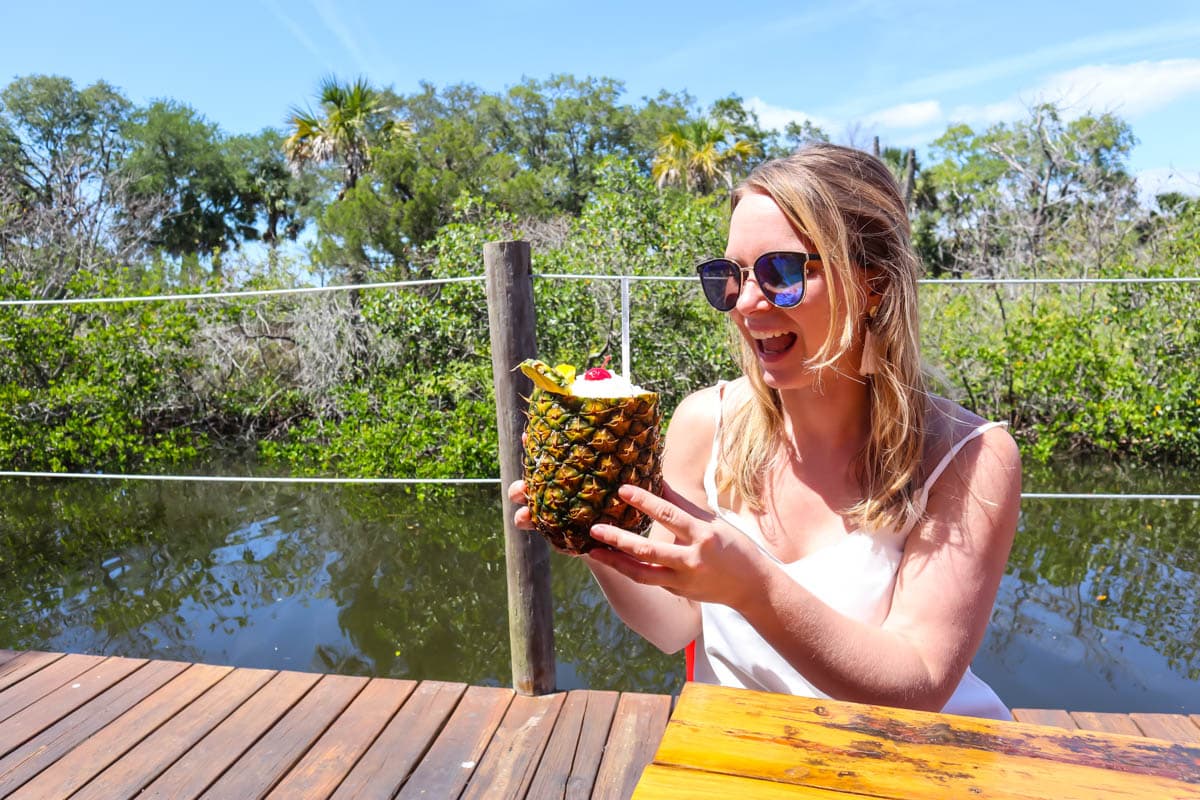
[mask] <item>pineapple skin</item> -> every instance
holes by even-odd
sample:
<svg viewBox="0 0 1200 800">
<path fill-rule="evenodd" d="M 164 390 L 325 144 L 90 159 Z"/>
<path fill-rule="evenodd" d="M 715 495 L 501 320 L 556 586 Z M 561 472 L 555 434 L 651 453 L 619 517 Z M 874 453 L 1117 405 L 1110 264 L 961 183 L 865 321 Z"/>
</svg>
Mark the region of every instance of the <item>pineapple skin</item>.
<svg viewBox="0 0 1200 800">
<path fill-rule="evenodd" d="M 643 534 L 653 520 L 618 498 L 617 491 L 622 484 L 633 484 L 658 495 L 661 490 L 661 412 L 657 392 L 618 398 L 586 398 L 535 389 L 529 399 L 524 454 L 524 473 L 527 502 L 535 529 L 560 551 L 579 555 L 602 545 L 589 535 L 591 526 L 602 522 Z"/>
</svg>

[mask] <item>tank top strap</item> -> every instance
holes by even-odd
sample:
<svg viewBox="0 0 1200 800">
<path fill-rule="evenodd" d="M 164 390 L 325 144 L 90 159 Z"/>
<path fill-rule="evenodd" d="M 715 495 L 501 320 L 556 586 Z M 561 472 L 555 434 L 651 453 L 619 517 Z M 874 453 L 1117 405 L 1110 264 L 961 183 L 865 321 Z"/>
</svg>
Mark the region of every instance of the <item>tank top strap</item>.
<svg viewBox="0 0 1200 800">
<path fill-rule="evenodd" d="M 968 443 L 989 430 L 998 427 L 1006 427 L 1008 422 L 986 422 L 971 430 L 950 448 L 931 472 L 914 499 L 913 505 L 914 513 L 904 528 L 902 535 L 906 536 L 919 519 L 924 514 L 930 490 L 956 456 Z"/>
<path fill-rule="evenodd" d="M 710 458 L 704 473 L 703 482 L 707 500 L 711 509 L 715 512 L 718 508 L 718 492 L 716 484 L 716 473 L 720 451 L 721 431 L 723 420 L 723 400 L 725 381 L 721 380 L 717 383 L 718 397 L 715 414 L 715 425 Z"/>
</svg>

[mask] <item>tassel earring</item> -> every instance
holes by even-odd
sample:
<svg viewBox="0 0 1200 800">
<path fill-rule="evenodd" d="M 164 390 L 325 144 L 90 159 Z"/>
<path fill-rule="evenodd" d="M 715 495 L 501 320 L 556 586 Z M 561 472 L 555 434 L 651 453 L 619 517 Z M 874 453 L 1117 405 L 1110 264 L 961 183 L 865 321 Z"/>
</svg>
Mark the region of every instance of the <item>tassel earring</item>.
<svg viewBox="0 0 1200 800">
<path fill-rule="evenodd" d="M 880 365 L 879 352 L 879 345 L 872 330 L 872 324 L 878 308 L 878 303 L 868 310 L 866 326 L 863 342 L 863 348 L 859 374 L 865 377 L 877 373 Z"/>
</svg>

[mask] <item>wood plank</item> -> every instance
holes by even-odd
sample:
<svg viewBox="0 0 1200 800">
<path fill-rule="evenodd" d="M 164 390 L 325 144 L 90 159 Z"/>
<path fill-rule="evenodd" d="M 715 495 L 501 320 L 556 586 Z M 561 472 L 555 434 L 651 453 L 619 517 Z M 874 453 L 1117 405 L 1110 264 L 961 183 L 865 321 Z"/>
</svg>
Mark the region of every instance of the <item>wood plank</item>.
<svg viewBox="0 0 1200 800">
<path fill-rule="evenodd" d="M 565 692 L 535 697 L 520 695 L 515 696 L 462 795 L 463 800 L 490 800 L 494 798 L 509 798 L 517 800 L 526 796 L 536 770 L 565 699 Z"/>
<path fill-rule="evenodd" d="M 567 693 L 541 757 L 527 793 L 529 798 L 547 798 L 551 800 L 563 800 L 578 746 L 588 700 L 588 692 L 578 690 Z"/>
<path fill-rule="evenodd" d="M 574 758 L 565 788 L 565 797 L 569 800 L 584 800 L 591 798 L 620 697 L 616 691 L 585 691 L 587 704 Z"/>
<path fill-rule="evenodd" d="M 338 788 L 332 797 L 338 800 L 390 800 L 425 753 L 468 688 L 466 684 L 434 681 L 425 681 L 420 683 Z"/>
<path fill-rule="evenodd" d="M 891 798 L 936 798 L 969 796 L 983 798 L 1195 797 L 1200 783 L 1200 748 L 1108 735 L 867 706 L 712 687 L 687 686 L 654 762 Z"/>
<path fill-rule="evenodd" d="M 446 724 L 397 796 L 401 799 L 415 797 L 440 798 L 458 797 L 466 785 L 515 694 L 510 688 L 471 686 L 467 690 Z"/>
<path fill-rule="evenodd" d="M 1063 710 L 1049 709 L 1013 709 L 1012 713 L 1015 720 L 1023 723 L 1058 727 L 1070 730 L 1078 729 L 1078 725 L 1074 722 L 1069 713 Z"/>
<path fill-rule="evenodd" d="M 1075 711 L 1069 713 L 1081 730 L 1112 733 L 1135 736 L 1142 736 L 1142 731 L 1127 714 L 1097 712 Z"/>
<path fill-rule="evenodd" d="M 0 666 L 1 666 L 19 655 L 20 651 L 4 649 L 0 648 Z"/>
<path fill-rule="evenodd" d="M 192 746 L 206 735 L 256 691 L 262 688 L 276 673 L 270 670 L 218 668 L 226 670 L 228 674 L 134 747 L 119 758 L 72 796 L 72 800 L 109 800 L 121 797 L 131 797 L 157 777 Z M 169 694 L 180 688 L 173 686 L 163 690 Z"/>
<path fill-rule="evenodd" d="M 202 796 L 210 800 L 263 798 L 349 705 L 368 683 L 368 677 L 325 675 L 298 703 L 231 766 Z"/>
<path fill-rule="evenodd" d="M 416 682 L 384 679 L 370 680 L 349 706 L 334 722 L 317 743 L 306 752 L 303 758 L 267 796 L 275 798 L 295 798 L 328 797 L 346 777 L 355 764 L 371 745 L 416 686 Z"/>
<path fill-rule="evenodd" d="M 646 767 L 633 795 L 633 800 L 676 800 L 681 797 L 690 800 L 728 800 L 732 798 L 753 798 L 757 800 L 838 800 L 843 797 L 864 800 L 863 795 L 805 786 L 695 770 L 652 763 Z"/>
<path fill-rule="evenodd" d="M 0 665 L 0 691 L 23 679 L 53 662 L 62 658 L 64 654 L 32 651 L 23 652 Z"/>
<path fill-rule="evenodd" d="M 645 766 L 650 763 L 661 739 L 670 714 L 670 696 L 635 693 L 623 693 L 620 698 L 596 779 L 595 793 L 600 797 L 629 798 Z"/>
<path fill-rule="evenodd" d="M 0 797 L 4 797 L 65 756 L 108 724 L 180 673 L 188 665 L 178 662 L 153 661 L 129 677 L 111 687 L 92 701 L 76 710 L 11 752 L 0 761 Z"/>
<path fill-rule="evenodd" d="M 1200 724 L 1195 723 L 1185 715 L 1134 712 L 1129 715 L 1134 722 L 1145 736 L 1152 737 L 1185 744 L 1200 744 Z"/>
<path fill-rule="evenodd" d="M 0 725 L 0 754 L 6 754 L 46 729 L 146 664 L 145 659 L 101 658 L 97 664 L 94 657 L 80 657 L 74 664 L 94 664 L 91 668 L 69 680 L 7 718 Z M 12 687 L 10 691 L 19 689 L 55 667 L 59 661 L 25 681 Z M 68 672 L 75 670 L 73 665 Z"/>
<path fill-rule="evenodd" d="M 140 794 L 139 798 L 174 798 L 178 800 L 197 797 L 233 763 L 279 719 L 317 683 L 319 675 L 295 672 L 280 672 L 160 775 Z"/>
<path fill-rule="evenodd" d="M 177 675 L 163 689 L 152 694 L 129 711 L 79 745 L 12 795 L 13 800 L 25 798 L 67 797 L 153 732 L 166 720 L 210 687 L 228 672 L 230 668 L 199 665 L 186 669 L 187 664 L 178 663 Z M 146 669 L 153 669 L 173 662 L 152 662 Z"/>
<path fill-rule="evenodd" d="M 18 682 L 14 682 L 0 693 L 0 723 L 67 683 L 71 682 L 80 675 L 103 662 L 106 657 L 89 655 L 73 655 L 64 657 L 45 659 L 34 659 L 37 669 L 19 668 L 13 672 L 24 672 L 25 674 Z"/>
</svg>

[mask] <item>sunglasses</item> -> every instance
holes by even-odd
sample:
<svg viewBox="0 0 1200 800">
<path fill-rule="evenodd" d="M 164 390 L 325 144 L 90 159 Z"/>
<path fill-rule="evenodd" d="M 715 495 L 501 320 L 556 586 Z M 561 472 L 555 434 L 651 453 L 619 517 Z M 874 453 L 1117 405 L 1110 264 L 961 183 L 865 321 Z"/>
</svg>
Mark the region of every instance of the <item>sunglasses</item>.
<svg viewBox="0 0 1200 800">
<path fill-rule="evenodd" d="M 791 308 L 800 304 L 804 297 L 806 285 L 806 272 L 808 263 L 821 261 L 820 254 L 788 251 L 772 251 L 763 254 L 755 260 L 752 269 L 760 290 L 769 302 L 780 308 Z M 696 267 L 707 302 L 719 311 L 728 312 L 735 306 L 745 279 L 745 274 L 751 270 L 728 258 L 716 258 L 701 263 Z"/>
</svg>

